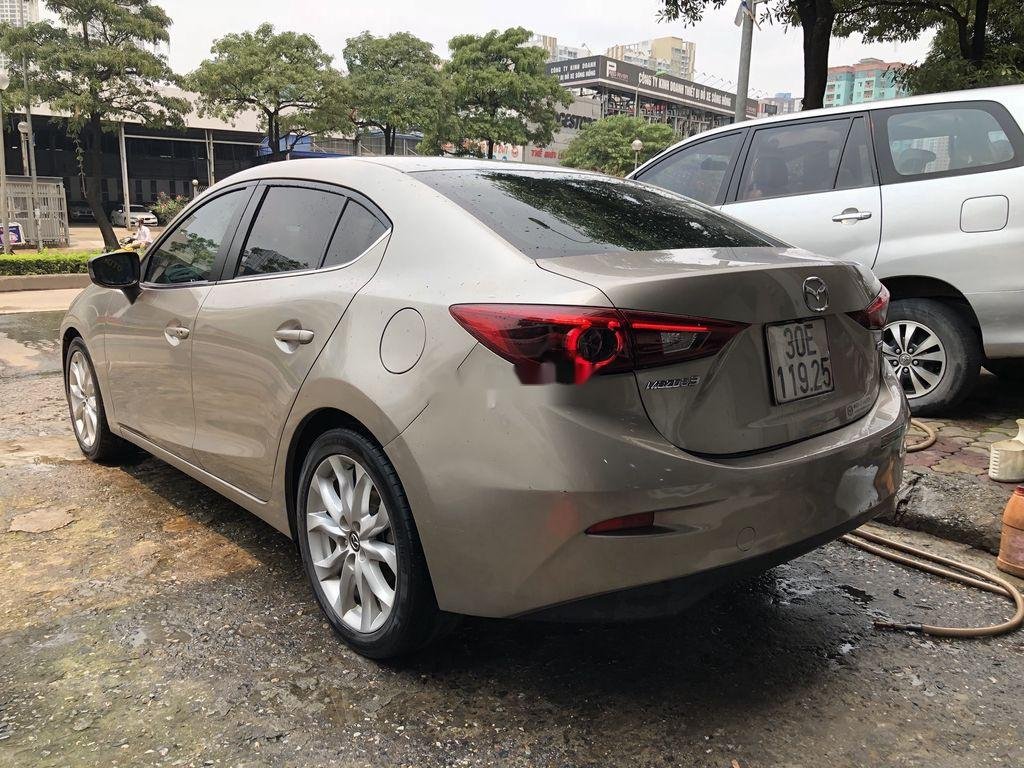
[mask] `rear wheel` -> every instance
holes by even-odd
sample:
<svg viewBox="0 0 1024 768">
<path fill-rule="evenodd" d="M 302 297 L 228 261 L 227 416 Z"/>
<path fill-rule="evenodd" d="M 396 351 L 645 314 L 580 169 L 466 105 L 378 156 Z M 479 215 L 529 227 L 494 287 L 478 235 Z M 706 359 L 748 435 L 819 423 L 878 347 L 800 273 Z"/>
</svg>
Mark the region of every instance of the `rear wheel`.
<svg viewBox="0 0 1024 768">
<path fill-rule="evenodd" d="M 996 360 L 990 360 L 985 363 L 985 368 L 992 372 L 998 377 L 1007 381 L 1018 382 L 1024 381 L 1024 359 L 1000 359 Z"/>
<path fill-rule="evenodd" d="M 882 339 L 884 359 L 900 380 L 913 413 L 921 415 L 939 414 L 960 403 L 971 391 L 979 375 L 982 356 L 980 344 L 974 331 L 956 310 L 943 302 L 927 299 L 905 299 L 892 302 Z"/>
<path fill-rule="evenodd" d="M 356 431 L 335 428 L 314 441 L 303 465 L 297 502 L 297 532 L 303 565 L 318 603 L 335 632 L 352 648 L 366 657 L 382 659 L 413 651 L 435 639 L 453 620 L 438 608 L 409 506 L 395 470 L 379 446 Z"/>
</svg>

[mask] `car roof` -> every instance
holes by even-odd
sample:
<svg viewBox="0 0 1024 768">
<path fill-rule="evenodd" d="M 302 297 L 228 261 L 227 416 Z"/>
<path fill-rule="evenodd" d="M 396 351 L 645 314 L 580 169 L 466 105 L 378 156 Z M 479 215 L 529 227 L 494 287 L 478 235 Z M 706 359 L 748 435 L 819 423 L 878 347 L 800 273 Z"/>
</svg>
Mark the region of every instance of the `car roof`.
<svg viewBox="0 0 1024 768">
<path fill-rule="evenodd" d="M 1008 96 L 1018 100 L 1024 93 L 1024 85 L 1011 85 L 905 97 L 795 112 L 744 121 L 740 124 L 732 123 L 705 131 L 686 138 L 672 145 L 656 155 L 652 160 L 671 150 L 699 139 L 740 129 L 765 125 L 775 125 L 794 120 L 841 115 L 849 113 L 859 113 L 880 109 L 961 101 L 1004 101 Z"/>
</svg>

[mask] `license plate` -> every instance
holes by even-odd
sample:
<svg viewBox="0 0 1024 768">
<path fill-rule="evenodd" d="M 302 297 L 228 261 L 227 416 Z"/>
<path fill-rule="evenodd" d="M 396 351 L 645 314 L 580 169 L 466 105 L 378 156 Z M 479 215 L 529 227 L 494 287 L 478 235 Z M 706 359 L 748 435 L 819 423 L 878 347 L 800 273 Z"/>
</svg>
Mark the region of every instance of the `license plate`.
<svg viewBox="0 0 1024 768">
<path fill-rule="evenodd" d="M 775 401 L 780 404 L 832 391 L 834 386 L 825 319 L 814 319 L 768 326 L 767 331 L 768 348 Z"/>
</svg>

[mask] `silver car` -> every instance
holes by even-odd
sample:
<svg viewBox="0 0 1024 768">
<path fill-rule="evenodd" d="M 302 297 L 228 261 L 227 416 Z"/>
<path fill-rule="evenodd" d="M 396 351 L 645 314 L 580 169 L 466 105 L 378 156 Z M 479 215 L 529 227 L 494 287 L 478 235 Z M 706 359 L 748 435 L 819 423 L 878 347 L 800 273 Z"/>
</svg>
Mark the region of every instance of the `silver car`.
<svg viewBox="0 0 1024 768">
<path fill-rule="evenodd" d="M 442 633 L 456 616 L 628 619 L 680 610 L 718 584 L 795 557 L 890 508 L 901 477 L 907 408 L 899 384 L 878 353 L 888 294 L 867 268 L 813 257 L 675 194 L 595 174 L 439 158 L 299 160 L 262 166 L 225 179 L 188 206 L 144 256 L 117 251 L 89 263 L 94 284 L 73 303 L 61 328 L 70 414 L 81 449 L 94 460 L 111 460 L 131 442 L 213 488 L 295 540 L 316 599 L 333 628 L 352 648 L 374 658 L 408 652 Z"/>
<path fill-rule="evenodd" d="M 809 111 L 721 128 L 691 137 L 658 155 L 631 175 L 635 178 L 698 199 L 789 242 L 830 257 L 852 260 L 873 269 L 890 291 L 893 300 L 883 337 L 886 362 L 898 374 L 915 414 L 945 413 L 971 393 L 982 364 L 1000 376 L 1024 382 L 1024 206 L 1024 140 L 1019 123 L 1024 117 L 1024 85 L 932 95 Z"/>
</svg>

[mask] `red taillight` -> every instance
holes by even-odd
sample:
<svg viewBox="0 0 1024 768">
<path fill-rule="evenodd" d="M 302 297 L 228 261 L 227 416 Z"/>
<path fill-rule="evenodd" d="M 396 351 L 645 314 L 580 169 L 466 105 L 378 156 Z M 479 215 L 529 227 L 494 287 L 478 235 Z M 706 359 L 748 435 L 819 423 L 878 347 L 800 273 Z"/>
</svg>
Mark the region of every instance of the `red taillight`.
<svg viewBox="0 0 1024 768">
<path fill-rule="evenodd" d="M 513 364 L 521 382 L 530 384 L 551 383 L 583 383 L 597 373 L 611 373 L 670 364 L 714 354 L 746 325 L 718 321 L 606 308 L 536 305 L 477 304 L 452 306 L 449 311 L 459 323 L 485 346 Z"/>
<path fill-rule="evenodd" d="M 869 330 L 882 330 L 885 326 L 890 297 L 890 291 L 883 285 L 880 292 L 865 309 L 848 313 L 850 317 Z"/>
<path fill-rule="evenodd" d="M 595 524 L 586 529 L 586 533 L 592 535 L 601 535 L 646 532 L 654 528 L 654 512 L 646 512 L 627 515 L 606 520 Z"/>
</svg>

